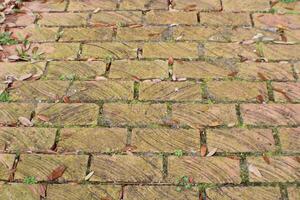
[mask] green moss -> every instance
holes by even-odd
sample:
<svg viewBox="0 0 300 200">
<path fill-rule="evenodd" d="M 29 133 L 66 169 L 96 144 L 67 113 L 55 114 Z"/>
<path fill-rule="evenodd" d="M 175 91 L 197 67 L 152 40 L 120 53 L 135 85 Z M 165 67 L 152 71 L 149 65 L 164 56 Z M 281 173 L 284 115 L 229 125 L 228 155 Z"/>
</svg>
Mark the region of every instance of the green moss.
<svg viewBox="0 0 300 200">
<path fill-rule="evenodd" d="M 10 97 L 8 92 L 4 91 L 4 92 L 0 94 L 0 102 L 9 102 L 10 101 Z"/>
</svg>

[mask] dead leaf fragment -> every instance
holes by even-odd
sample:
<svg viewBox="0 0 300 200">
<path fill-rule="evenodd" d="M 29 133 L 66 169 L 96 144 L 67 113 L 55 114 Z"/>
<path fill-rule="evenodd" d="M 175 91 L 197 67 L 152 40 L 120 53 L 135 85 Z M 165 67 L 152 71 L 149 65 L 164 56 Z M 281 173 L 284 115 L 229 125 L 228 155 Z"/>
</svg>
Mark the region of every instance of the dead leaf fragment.
<svg viewBox="0 0 300 200">
<path fill-rule="evenodd" d="M 268 164 L 270 164 L 270 160 L 268 156 L 264 155 L 263 157 L 264 161 Z"/>
<path fill-rule="evenodd" d="M 49 181 L 53 181 L 61 177 L 65 171 L 66 169 L 66 167 L 62 165 L 60 166 L 59 166 L 51 172 L 51 174 L 47 177 Z"/>
<path fill-rule="evenodd" d="M 171 66 L 174 64 L 174 58 L 173 57 L 169 57 L 168 61 L 168 65 Z"/>
<path fill-rule="evenodd" d="M 47 122 L 51 121 L 50 120 L 49 117 L 48 117 L 44 115 L 41 114 L 37 115 L 37 118 L 42 121 Z"/>
<path fill-rule="evenodd" d="M 32 127 L 33 125 L 33 123 L 28 119 L 24 117 L 19 117 L 18 120 L 21 124 L 27 127 Z"/>
<path fill-rule="evenodd" d="M 217 148 L 213 148 L 206 156 L 206 157 L 210 157 L 214 155 L 217 151 L 218 149 Z"/>
<path fill-rule="evenodd" d="M 200 149 L 200 154 L 202 157 L 206 157 L 205 156 L 207 152 L 207 145 L 203 144 Z"/>
<path fill-rule="evenodd" d="M 248 166 L 249 172 L 251 172 L 256 176 L 261 178 L 262 176 L 260 172 L 256 167 L 251 164 Z"/>
<path fill-rule="evenodd" d="M 87 181 L 93 176 L 94 172 L 95 171 L 91 171 L 87 176 L 86 174 L 85 181 Z"/>
<path fill-rule="evenodd" d="M 63 98 L 63 102 L 66 103 L 71 103 L 71 101 L 69 97 L 68 96 L 64 96 Z"/>
<path fill-rule="evenodd" d="M 30 73 L 22 75 L 18 78 L 18 80 L 23 81 L 28 79 L 32 77 L 34 75 Z"/>
<path fill-rule="evenodd" d="M 264 101 L 264 97 L 262 95 L 258 95 L 256 98 L 256 99 L 259 103 L 263 103 Z"/>
</svg>

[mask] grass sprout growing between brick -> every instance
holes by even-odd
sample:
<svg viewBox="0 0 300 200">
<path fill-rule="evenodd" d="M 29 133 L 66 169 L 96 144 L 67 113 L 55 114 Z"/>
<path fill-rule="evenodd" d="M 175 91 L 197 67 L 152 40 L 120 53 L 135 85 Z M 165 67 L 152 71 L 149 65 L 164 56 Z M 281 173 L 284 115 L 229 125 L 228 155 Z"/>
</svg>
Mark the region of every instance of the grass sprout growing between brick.
<svg viewBox="0 0 300 200">
<path fill-rule="evenodd" d="M 10 101 L 10 97 L 8 92 L 6 91 L 5 91 L 1 93 L 0 96 L 0 102 L 9 102 Z"/>
<path fill-rule="evenodd" d="M 0 45 L 13 45 L 18 43 L 19 42 L 15 39 L 11 37 L 11 33 L 9 32 L 2 32 L 4 33 L 0 33 Z"/>
<path fill-rule="evenodd" d="M 176 183 L 177 187 L 176 186 L 176 191 L 181 192 L 187 190 L 191 190 L 193 187 L 195 183 L 194 182 L 193 178 L 188 176 L 184 176 L 180 177 L 179 179 L 177 179 L 175 183 Z"/>
<path fill-rule="evenodd" d="M 28 176 L 27 178 L 26 176 L 23 182 L 28 185 L 36 184 L 37 182 L 36 178 L 33 176 Z"/>
</svg>

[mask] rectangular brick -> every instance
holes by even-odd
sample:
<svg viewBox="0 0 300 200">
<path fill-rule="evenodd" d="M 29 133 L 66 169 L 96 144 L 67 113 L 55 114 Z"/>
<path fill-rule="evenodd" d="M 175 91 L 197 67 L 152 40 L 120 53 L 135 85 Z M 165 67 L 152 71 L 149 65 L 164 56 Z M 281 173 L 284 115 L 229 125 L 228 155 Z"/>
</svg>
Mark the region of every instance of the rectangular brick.
<svg viewBox="0 0 300 200">
<path fill-rule="evenodd" d="M 28 119 L 30 119 L 32 113 L 34 109 L 34 104 L 20 103 L 0 103 L 0 124 L 5 125 L 13 125 L 15 126 L 18 122 L 18 118 L 20 117 L 24 117 Z"/>
<path fill-rule="evenodd" d="M 239 12 L 243 11 L 247 12 L 252 11 L 250 12 L 257 11 L 269 11 L 271 7 L 270 4 L 269 0 L 246 0 L 238 1 L 238 2 L 235 0 L 224 0 L 222 1 L 223 9 L 224 11 L 235 12 Z"/>
<path fill-rule="evenodd" d="M 229 125 L 231 126 L 237 124 L 237 117 L 235 111 L 235 106 L 231 104 L 216 104 L 212 105 L 200 104 L 173 104 L 172 111 L 172 119 L 183 125 L 187 125 L 196 128 L 200 128 L 204 126 L 214 126 Z"/>
<path fill-rule="evenodd" d="M 190 82 L 167 82 L 163 81 L 165 82 L 143 82 L 140 84 L 139 93 L 139 99 L 142 100 L 165 100 L 186 101 L 201 100 L 201 87 L 200 83 Z"/>
<path fill-rule="evenodd" d="M 300 29 L 300 15 L 290 14 L 282 14 L 260 13 L 256 13 L 258 14 L 253 14 L 253 19 L 255 27 L 261 28 L 263 29 L 272 28 L 283 27 L 289 29 Z"/>
<path fill-rule="evenodd" d="M 252 167 L 259 171 L 259 175 L 257 172 L 253 174 L 253 171 L 249 170 L 249 176 L 250 182 L 293 182 L 299 180 L 300 176 L 300 172 L 299 169 L 300 165 L 298 157 L 277 156 L 275 157 L 269 157 L 269 163 L 268 163 L 261 157 L 249 157 L 247 158 L 248 168 Z"/>
<path fill-rule="evenodd" d="M 262 44 L 262 49 L 263 55 L 266 59 L 271 60 L 298 60 L 300 56 L 300 45 L 281 45 L 277 44 L 277 45 L 268 44 L 264 44 L 263 46 Z"/>
<path fill-rule="evenodd" d="M 288 192 L 289 200 L 296 200 L 300 198 L 300 191 L 299 187 L 288 187 L 287 191 L 288 189 Z"/>
<path fill-rule="evenodd" d="M 193 200 L 197 200 L 199 199 L 199 195 L 196 189 L 192 189 L 186 190 L 180 192 L 176 191 L 176 187 L 174 186 L 126 186 L 124 189 L 124 200 L 130 200 L 151 199 L 155 199 L 174 200 L 172 199 L 181 200 L 188 200 L 186 199 Z"/>
<path fill-rule="evenodd" d="M 240 13 L 224 12 L 220 13 L 216 12 L 206 12 L 204 13 L 200 13 L 200 23 L 204 25 L 215 26 L 251 26 L 251 22 L 250 15 L 247 13 Z"/>
<path fill-rule="evenodd" d="M 115 26 L 122 27 L 131 25 L 140 24 L 142 23 L 142 12 L 140 11 L 107 11 L 103 12 L 100 12 L 92 15 L 92 16 L 89 23 L 92 25 L 99 26 Z"/>
<path fill-rule="evenodd" d="M 32 11 L 37 12 L 41 12 L 58 11 L 64 11 L 66 7 L 67 3 L 66 1 L 48 0 L 47 3 L 40 1 L 31 1 L 23 2 L 25 8 Z"/>
<path fill-rule="evenodd" d="M 14 183 L 10 184 L 0 184 L 0 199 L 25 199 L 36 200 L 40 200 L 39 188 L 38 185 L 29 185 L 17 183 Z"/>
<path fill-rule="evenodd" d="M 54 42 L 56 39 L 58 31 L 59 28 L 50 28 L 34 26 L 31 25 L 24 28 L 14 28 L 9 30 L 12 32 L 12 37 L 15 37 L 20 39 L 28 37 L 28 40 L 32 42 Z"/>
<path fill-rule="evenodd" d="M 66 169 L 61 178 L 62 180 L 67 181 L 79 181 L 84 179 L 87 167 L 88 157 L 87 155 L 49 155 L 33 154 L 27 155 L 29 154 L 21 155 L 20 160 L 18 163 L 17 169 L 15 173 L 15 180 L 22 180 L 27 177 L 31 176 L 35 177 L 37 181 L 47 181 L 47 177 L 56 169 L 60 166 L 65 166 Z"/>
<path fill-rule="evenodd" d="M 133 91 L 134 86 L 133 85 L 133 81 L 118 81 L 105 80 L 101 81 L 86 81 L 84 82 L 80 81 L 76 81 L 72 84 L 67 93 L 67 95 L 70 99 L 71 101 L 80 102 L 87 102 L 103 100 L 132 100 L 134 92 Z"/>
<path fill-rule="evenodd" d="M 226 187 L 214 188 L 210 188 L 206 190 L 207 198 L 211 199 L 212 200 L 224 200 L 239 199 L 244 198 L 242 199 L 247 199 L 266 200 L 264 199 L 272 200 L 276 200 L 281 199 L 281 195 L 279 187 L 258 186 L 253 186 L 241 187 L 237 186 L 239 187 Z"/>
<path fill-rule="evenodd" d="M 64 27 L 62 36 L 61 36 L 59 41 L 99 41 L 99 40 L 103 41 L 112 40 L 113 32 L 112 28 L 65 28 Z"/>
<path fill-rule="evenodd" d="M 57 147 L 59 152 L 76 152 L 80 151 L 87 152 L 102 152 L 121 151 L 126 146 L 127 134 L 127 130 L 119 128 L 63 128 L 60 133 L 60 140 Z"/>
<path fill-rule="evenodd" d="M 239 183 L 241 182 L 239 164 L 239 160 L 223 157 L 207 157 L 209 158 L 201 157 L 193 157 L 187 156 L 179 158 L 171 155 L 168 159 L 168 175 L 167 180 L 171 182 L 175 182 L 181 178 L 181 177 L 186 176 L 190 177 L 197 183 Z"/>
<path fill-rule="evenodd" d="M 300 127 L 296 128 L 280 128 L 279 131 L 279 136 L 282 150 L 285 152 L 294 152 L 296 153 L 300 151 Z"/>
<path fill-rule="evenodd" d="M 27 102 L 34 101 L 54 101 L 58 100 L 64 96 L 68 87 L 71 83 L 68 81 L 50 81 L 44 80 L 46 81 L 37 81 L 29 82 L 29 81 L 25 83 L 21 81 L 17 82 L 14 82 L 13 86 L 10 90 L 10 97 L 12 101 L 29 101 Z"/>
<path fill-rule="evenodd" d="M 257 97 L 259 96 L 263 97 L 263 98 L 266 102 L 268 98 L 267 95 L 267 87 L 266 83 L 253 82 L 239 81 L 209 81 L 207 84 L 208 94 L 209 98 L 214 100 L 217 101 L 253 101 L 253 102 L 257 101 Z M 234 91 L 234 93 L 231 92 Z"/>
<path fill-rule="evenodd" d="M 157 182 L 162 180 L 162 159 L 156 156 L 146 157 L 141 156 L 125 155 L 115 155 L 111 156 L 107 155 L 103 155 L 99 156 L 94 156 L 91 163 L 91 171 L 94 171 L 94 175 L 92 176 L 91 181 L 98 181 L 105 182 L 103 181 L 124 182 Z"/>
<path fill-rule="evenodd" d="M 89 59 L 89 58 L 98 59 L 96 58 L 103 59 L 123 59 L 136 58 L 137 56 L 137 50 L 141 44 L 133 43 L 129 43 L 109 42 L 103 42 L 101 43 L 88 43 L 83 45 L 81 57 Z"/>
<path fill-rule="evenodd" d="M 86 13 L 43 13 L 41 14 L 41 18 L 38 22 L 39 25 L 48 26 L 81 26 L 86 25 L 87 21 L 88 14 Z"/>
<path fill-rule="evenodd" d="M 41 103 L 37 105 L 35 120 L 37 123 L 54 125 L 57 126 L 61 126 L 84 125 L 96 125 L 98 117 L 99 109 L 98 105 L 94 104 L 85 104 L 77 103 L 69 104 L 59 103 L 55 104 L 45 103 Z M 44 120 L 45 117 L 48 120 Z"/>
<path fill-rule="evenodd" d="M 103 113 L 103 117 L 104 123 L 110 125 L 115 126 L 136 125 L 140 125 L 161 124 L 167 113 L 167 105 L 163 104 L 124 104 L 114 103 L 110 103 L 108 104 L 104 104 Z"/>
<path fill-rule="evenodd" d="M 100 0 L 102 1 L 94 0 L 70 0 L 69 6 L 68 7 L 68 11 L 94 11 L 95 9 L 106 10 L 112 10 L 116 9 L 117 4 L 117 0 Z"/>
<path fill-rule="evenodd" d="M 221 10 L 221 6 L 220 1 L 216 0 L 199 0 L 195 1 L 185 0 L 179 0 L 181 1 L 176 1 L 174 4 L 174 9 L 189 11 L 195 11 L 193 10 L 202 11 L 217 11 Z"/>
<path fill-rule="evenodd" d="M 272 129 L 252 129 L 234 128 L 231 129 L 208 129 L 206 135 L 207 145 L 210 150 L 216 148 L 218 152 L 266 152 L 275 150 L 275 141 L 273 137 Z"/>
<path fill-rule="evenodd" d="M 240 59 L 241 57 L 246 58 L 250 60 L 257 59 L 258 57 L 259 56 L 255 53 L 256 47 L 253 45 L 244 45 L 236 43 L 207 43 L 202 47 L 200 47 L 200 56 L 209 57 L 225 58 L 228 59 L 233 58 Z"/>
<path fill-rule="evenodd" d="M 11 173 L 11 170 L 13 166 L 15 158 L 15 155 L 11 154 L 0 154 L 0 180 L 8 180 Z M 1 184 L 0 186 L 0 190 L 1 192 Z M 0 198 L 2 193 L 0 192 Z"/>
<path fill-rule="evenodd" d="M 151 12 L 147 12 L 146 15 L 145 19 L 147 24 L 197 24 L 197 12 L 184 12 L 178 11 L 180 12 L 159 11 L 149 11 Z"/>
<path fill-rule="evenodd" d="M 5 23 L 6 23 L 8 27 L 18 27 L 23 26 L 23 27 L 31 25 L 35 22 L 36 18 L 32 13 L 28 12 L 18 12 L 20 13 L 9 14 L 11 15 L 6 15 Z"/>
<path fill-rule="evenodd" d="M 165 61 L 160 60 L 148 61 L 124 60 L 121 60 L 117 61 L 113 61 L 111 67 L 109 75 L 110 78 L 131 79 L 136 79 L 136 77 L 139 79 L 163 79 L 168 78 L 168 63 Z"/>
<path fill-rule="evenodd" d="M 43 62 L 32 63 L 28 62 L 17 62 L 13 63 L 0 62 L 0 78 L 1 82 L 2 82 L 6 81 L 6 77 L 9 76 L 13 76 L 17 79 L 25 75 L 31 74 L 34 76 L 40 76 L 42 75 L 46 65 L 45 64 L 47 63 Z"/>
<path fill-rule="evenodd" d="M 168 28 L 169 27 L 153 26 L 145 26 L 141 27 L 134 28 L 126 27 L 122 27 L 117 29 L 117 32 L 116 39 L 122 41 L 156 41 L 165 40 L 169 38 L 170 36 L 170 32 Z"/>
<path fill-rule="evenodd" d="M 150 1 L 148 0 L 125 0 L 120 2 L 120 6 L 119 6 L 121 10 L 142 10 L 146 8 L 146 6 L 150 4 Z"/>
<path fill-rule="evenodd" d="M 300 42 L 300 30 L 294 30 L 286 29 L 285 31 L 284 29 L 284 34 L 286 37 L 288 42 L 297 43 L 299 44 Z"/>
<path fill-rule="evenodd" d="M 300 105 L 296 104 L 243 104 L 245 105 L 241 105 L 241 113 L 245 124 L 252 125 L 270 125 L 274 126 L 285 125 L 299 125 L 300 123 Z"/>
<path fill-rule="evenodd" d="M 63 78 L 66 79 L 74 77 L 75 78 L 81 80 L 94 80 L 96 76 L 100 76 L 104 74 L 106 70 L 106 63 L 102 61 L 60 61 L 56 62 L 50 62 L 48 65 L 46 77 L 48 79 L 59 79 Z"/>
<path fill-rule="evenodd" d="M 291 64 L 287 63 L 268 63 L 248 62 L 244 62 L 242 63 L 238 63 L 237 66 L 237 70 L 238 74 L 236 76 L 243 79 L 250 80 L 261 80 L 265 79 L 277 81 L 283 81 L 294 80 L 292 67 Z"/>
<path fill-rule="evenodd" d="M 93 185 L 65 184 L 57 184 L 55 185 L 49 185 L 47 189 L 47 199 L 50 200 L 56 200 L 58 199 L 63 200 L 67 200 L 71 198 L 76 199 L 101 199 L 118 200 L 120 196 L 121 192 L 121 186 L 103 185 Z"/>
<path fill-rule="evenodd" d="M 42 59 L 58 59 L 73 60 L 77 58 L 77 55 L 79 51 L 79 44 L 77 43 L 43 43 L 41 44 L 35 44 L 31 46 L 33 47 L 31 48 L 38 47 L 38 53 L 42 53 L 41 58 Z"/>
<path fill-rule="evenodd" d="M 274 82 L 272 85 L 273 88 L 275 101 L 282 102 L 287 102 L 285 101 L 294 102 L 300 102 L 300 82 L 294 82 L 282 83 L 284 82 L 278 83 Z"/>
<path fill-rule="evenodd" d="M 32 151 L 36 152 L 47 151 L 51 149 L 51 148 L 54 144 L 56 133 L 56 129 L 50 128 L 19 128 L 1 127 L 0 130 L 0 148 L 1 150 L 10 151 L 19 151 L 23 152 L 28 151 Z"/>
<path fill-rule="evenodd" d="M 200 134 L 198 130 L 192 129 L 176 129 L 158 128 L 153 129 L 133 129 L 131 144 L 136 147 L 135 151 L 140 152 L 165 152 L 172 153 L 178 150 L 182 150 L 188 152 L 193 151 L 197 151 L 200 147 Z"/>
<path fill-rule="evenodd" d="M 196 43 L 192 43 L 186 42 L 180 43 L 163 42 L 159 43 L 145 43 L 143 47 L 143 57 L 148 58 L 167 58 L 171 57 L 176 58 L 198 58 L 198 44 Z"/>
</svg>

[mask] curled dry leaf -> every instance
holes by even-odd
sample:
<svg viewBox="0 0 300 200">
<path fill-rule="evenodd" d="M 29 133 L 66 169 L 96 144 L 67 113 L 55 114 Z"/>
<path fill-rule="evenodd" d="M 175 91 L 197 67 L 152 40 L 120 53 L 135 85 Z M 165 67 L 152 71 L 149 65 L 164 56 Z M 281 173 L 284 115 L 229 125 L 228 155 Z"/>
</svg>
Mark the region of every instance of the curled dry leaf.
<svg viewBox="0 0 300 200">
<path fill-rule="evenodd" d="M 97 81 L 107 80 L 107 78 L 102 76 L 96 76 L 95 79 Z"/>
<path fill-rule="evenodd" d="M 47 122 L 51 121 L 50 120 L 49 117 L 48 117 L 44 115 L 41 114 L 37 115 L 37 118 L 42 121 Z"/>
<path fill-rule="evenodd" d="M 263 157 L 264 161 L 268 164 L 270 164 L 270 160 L 268 156 L 264 155 Z"/>
<path fill-rule="evenodd" d="M 71 101 L 69 97 L 68 96 L 64 96 L 63 98 L 63 102 L 66 103 L 71 103 Z"/>
<path fill-rule="evenodd" d="M 47 177 L 49 181 L 53 181 L 61 177 L 65 171 L 66 170 L 66 166 L 60 165 L 62 166 L 59 166 L 51 172 L 51 174 Z"/>
<path fill-rule="evenodd" d="M 46 187 L 48 187 L 44 184 L 39 184 L 38 188 L 39 190 L 39 195 L 44 198 L 46 197 Z"/>
<path fill-rule="evenodd" d="M 256 167 L 251 164 L 248 166 L 249 172 L 250 172 L 254 174 L 256 176 L 261 178 L 262 176 L 260 172 Z"/>
<path fill-rule="evenodd" d="M 205 157 L 207 152 L 207 145 L 203 144 L 200 149 L 200 155 L 203 157 Z"/>
<path fill-rule="evenodd" d="M 217 148 L 213 148 L 206 156 L 206 157 L 210 157 L 214 155 L 217 151 L 218 149 Z"/>
<path fill-rule="evenodd" d="M 95 171 L 91 171 L 87 176 L 86 174 L 85 181 L 87 181 L 93 176 L 94 172 Z"/>
<path fill-rule="evenodd" d="M 264 103 L 264 97 L 262 95 L 258 95 L 256 98 L 257 102 L 262 103 Z"/>
<path fill-rule="evenodd" d="M 18 120 L 21 124 L 27 127 L 32 127 L 34 124 L 28 119 L 24 117 L 19 117 Z"/>
<path fill-rule="evenodd" d="M 169 57 L 168 61 L 168 65 L 171 66 L 174 64 L 174 58 L 173 57 Z"/>
</svg>

